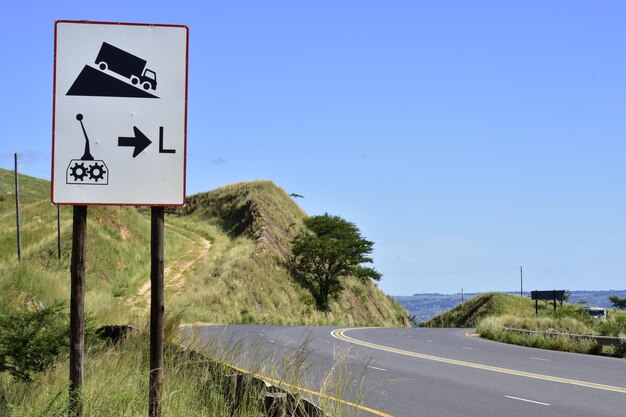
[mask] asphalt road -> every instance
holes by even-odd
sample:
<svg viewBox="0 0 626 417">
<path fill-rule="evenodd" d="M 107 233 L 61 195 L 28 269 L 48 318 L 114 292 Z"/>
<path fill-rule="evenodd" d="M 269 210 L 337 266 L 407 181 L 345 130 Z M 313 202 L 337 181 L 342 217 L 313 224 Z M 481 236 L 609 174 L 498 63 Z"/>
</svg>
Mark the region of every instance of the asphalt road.
<svg viewBox="0 0 626 417">
<path fill-rule="evenodd" d="M 498 343 L 467 336 L 471 329 L 430 329 L 424 328 L 402 329 L 311 327 L 289 327 L 246 325 L 196 327 L 196 347 L 207 343 L 234 346 L 228 356 L 241 367 L 271 377 L 289 381 L 293 384 L 325 395 L 313 395 L 319 400 L 334 403 L 333 397 L 360 404 L 360 407 L 343 403 L 342 408 L 352 415 L 394 417 L 440 416 L 505 417 L 512 416 L 623 417 L 626 413 L 626 360 L 527 348 Z M 331 383 L 323 390 L 324 378 L 330 374 L 342 383 Z"/>
</svg>

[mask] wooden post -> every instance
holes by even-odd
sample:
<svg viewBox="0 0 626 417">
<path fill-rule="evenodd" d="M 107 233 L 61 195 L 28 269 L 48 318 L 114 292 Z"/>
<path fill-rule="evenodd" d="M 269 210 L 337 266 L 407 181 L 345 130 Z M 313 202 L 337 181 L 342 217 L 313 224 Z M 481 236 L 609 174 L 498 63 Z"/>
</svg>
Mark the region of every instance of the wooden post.
<svg viewBox="0 0 626 417">
<path fill-rule="evenodd" d="M 237 395 L 238 387 L 238 374 L 228 374 L 223 376 L 224 390 L 224 395 L 229 415 L 234 415 L 235 410 L 239 407 Z"/>
<path fill-rule="evenodd" d="M 57 205 L 57 259 L 61 260 L 61 235 L 60 216 L 60 207 L 61 206 Z"/>
<path fill-rule="evenodd" d="M 314 417 L 316 414 L 311 413 L 311 410 L 307 410 L 306 404 L 299 393 L 295 393 L 287 396 L 286 402 L 287 402 L 286 408 L 286 412 L 288 416 L 293 417 Z"/>
<path fill-rule="evenodd" d="M 523 298 L 524 298 L 524 271 L 520 265 L 519 270 L 519 296 Z"/>
<path fill-rule="evenodd" d="M 266 415 L 268 417 L 285 417 L 286 415 L 287 393 L 266 393 L 264 397 L 264 403 Z"/>
<path fill-rule="evenodd" d="M 21 261 L 21 235 L 20 226 L 21 228 L 20 220 L 19 189 L 18 166 L 18 154 L 14 152 L 14 159 L 15 187 L 16 209 L 16 215 L 17 237 L 17 249 L 18 261 Z"/>
<path fill-rule="evenodd" d="M 223 376 L 224 391 L 224 395 L 228 410 L 229 415 L 235 415 L 246 399 L 246 393 L 250 394 L 249 390 L 253 389 L 254 377 L 250 374 L 233 373 L 235 374 L 228 374 Z"/>
<path fill-rule="evenodd" d="M 150 367 L 149 390 L 149 417 L 160 417 L 163 386 L 163 355 L 164 333 L 164 207 L 152 207 L 151 212 L 151 297 L 150 320 Z"/>
<path fill-rule="evenodd" d="M 86 248 L 87 206 L 73 206 L 73 227 L 71 267 L 70 331 L 70 415 L 74 417 L 81 417 L 83 412 L 81 393 L 81 388 L 83 383 L 84 361 L 84 304 L 85 282 Z"/>
</svg>

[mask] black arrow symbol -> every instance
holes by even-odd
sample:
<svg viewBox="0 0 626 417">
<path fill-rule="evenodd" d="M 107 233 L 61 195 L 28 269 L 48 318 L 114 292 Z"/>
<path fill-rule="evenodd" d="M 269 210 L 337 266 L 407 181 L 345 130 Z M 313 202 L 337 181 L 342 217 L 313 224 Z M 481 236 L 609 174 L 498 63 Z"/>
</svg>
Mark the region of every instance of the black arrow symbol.
<svg viewBox="0 0 626 417">
<path fill-rule="evenodd" d="M 135 158 L 152 143 L 136 126 L 133 127 L 134 133 L 134 137 L 118 137 L 118 146 L 122 147 L 134 147 L 133 158 Z"/>
</svg>

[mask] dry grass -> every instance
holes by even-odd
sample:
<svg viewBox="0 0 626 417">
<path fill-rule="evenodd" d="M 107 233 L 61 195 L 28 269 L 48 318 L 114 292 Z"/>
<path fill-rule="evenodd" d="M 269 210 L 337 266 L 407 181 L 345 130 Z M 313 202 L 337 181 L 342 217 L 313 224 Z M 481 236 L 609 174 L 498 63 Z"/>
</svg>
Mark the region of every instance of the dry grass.
<svg viewBox="0 0 626 417">
<path fill-rule="evenodd" d="M 166 306 L 168 311 L 180 314 L 185 322 L 259 323 L 319 325 L 402 325 L 406 323 L 406 311 L 396 302 L 382 293 L 377 286 L 350 279 L 342 298 L 331 306 L 333 312 L 326 314 L 318 311 L 309 292 L 293 281 L 284 263 L 289 253 L 289 241 L 298 232 L 305 214 L 281 189 L 267 180 L 227 186 L 211 192 L 191 196 L 187 207 L 175 210 L 166 215 L 165 250 L 166 266 Z M 140 323 L 147 311 L 148 304 L 150 211 L 134 208 L 90 207 L 88 211 L 87 274 L 86 307 L 100 324 Z M 48 203 L 48 182 L 21 176 L 25 199 L 22 209 L 23 263 L 17 263 L 15 256 L 14 202 L 0 201 L 0 223 L 4 226 L 0 235 L 0 297 L 14 303 L 33 301 L 52 302 L 69 298 L 68 278 L 71 244 L 72 210 L 68 207 L 62 207 L 61 222 L 62 259 L 56 260 L 56 208 Z M 12 178 L 10 171 L 0 170 L 0 184 L 9 191 Z"/>
</svg>

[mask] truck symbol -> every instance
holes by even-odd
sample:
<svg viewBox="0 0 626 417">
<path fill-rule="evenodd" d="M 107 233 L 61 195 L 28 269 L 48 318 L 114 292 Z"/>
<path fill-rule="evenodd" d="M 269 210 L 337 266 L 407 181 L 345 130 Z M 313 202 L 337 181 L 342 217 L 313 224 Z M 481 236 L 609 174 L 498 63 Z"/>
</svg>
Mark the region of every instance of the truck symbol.
<svg viewBox="0 0 626 417">
<path fill-rule="evenodd" d="M 100 70 L 104 71 L 108 69 L 130 80 L 133 85 L 139 84 L 146 90 L 152 89 L 156 91 L 157 83 L 156 73 L 146 67 L 147 61 L 114 46 L 106 42 L 103 42 L 95 61 L 96 64 Z"/>
</svg>

